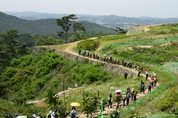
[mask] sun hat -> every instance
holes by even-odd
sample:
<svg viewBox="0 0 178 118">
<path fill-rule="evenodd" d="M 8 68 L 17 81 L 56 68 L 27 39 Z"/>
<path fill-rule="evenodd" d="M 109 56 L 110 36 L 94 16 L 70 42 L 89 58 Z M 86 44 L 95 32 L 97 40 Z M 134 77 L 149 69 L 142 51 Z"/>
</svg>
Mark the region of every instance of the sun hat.
<svg viewBox="0 0 178 118">
<path fill-rule="evenodd" d="M 37 117 L 36 114 L 31 115 L 35 118 Z"/>
</svg>

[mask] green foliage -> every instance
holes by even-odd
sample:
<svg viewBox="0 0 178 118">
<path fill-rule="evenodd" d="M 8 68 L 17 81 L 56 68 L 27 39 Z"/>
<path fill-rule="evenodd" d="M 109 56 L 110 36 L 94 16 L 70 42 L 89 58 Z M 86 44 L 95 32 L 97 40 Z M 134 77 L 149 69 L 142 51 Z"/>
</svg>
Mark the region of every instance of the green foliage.
<svg viewBox="0 0 178 118">
<path fill-rule="evenodd" d="M 5 118 L 3 117 L 10 113 L 13 115 L 17 113 L 20 117 L 20 115 L 25 115 L 29 117 L 33 116 L 32 115 L 32 114 L 40 112 L 43 113 L 48 112 L 43 109 L 45 108 L 35 106 L 33 105 L 22 105 L 21 103 L 19 104 L 14 103 L 10 101 L 8 101 L 4 99 L 0 98 L 0 117 L 3 118 Z M 15 96 L 19 99 L 18 97 L 24 97 L 22 96 Z M 45 113 L 44 115 L 46 115 Z"/>
<path fill-rule="evenodd" d="M 82 104 L 83 102 L 83 108 L 82 112 L 83 112 L 88 115 L 87 116 L 88 118 L 89 114 L 92 114 L 95 110 L 95 108 L 93 106 L 93 102 L 94 98 L 89 97 L 89 93 L 85 93 L 83 100 Z"/>
<path fill-rule="evenodd" d="M 10 62 L 11 56 L 12 55 L 10 55 L 8 46 L 1 38 L 0 36 L 0 68 L 2 71 L 2 68 L 6 66 L 7 65 L 8 65 L 9 60 Z"/>
<path fill-rule="evenodd" d="M 63 57 L 53 50 L 46 51 L 44 50 L 45 51 L 40 51 L 40 53 L 35 53 L 32 55 L 27 55 L 20 58 L 19 59 L 15 58 L 11 61 L 11 67 L 7 68 L 6 73 L 2 73 L 2 78 L 3 76 L 4 80 L 0 86 L 2 87 L 5 86 L 2 91 L 6 91 L 7 92 L 6 97 L 10 99 L 10 95 L 13 101 L 15 101 L 17 94 L 16 96 L 15 92 L 20 91 L 25 96 L 24 99 L 31 99 L 38 96 L 41 97 L 46 93 L 43 89 L 45 90 L 52 89 L 54 92 L 62 90 L 60 86 L 57 90 L 56 87 L 62 83 L 62 80 L 64 76 L 65 78 L 65 84 L 67 84 L 64 89 L 65 89 L 69 86 L 73 87 L 74 85 L 73 83 L 77 81 L 78 85 L 82 86 L 84 84 L 90 84 L 94 82 L 98 83 L 96 84 L 100 84 L 112 78 L 111 77 L 111 76 L 96 65 L 91 65 L 88 61 L 88 60 L 81 62 L 73 62 Z M 62 78 L 58 76 L 61 74 Z M 41 93 L 43 94 L 39 94 L 39 92 Z"/>
<path fill-rule="evenodd" d="M 113 49 L 112 52 L 114 55 L 118 54 L 118 51 L 115 49 Z"/>
<path fill-rule="evenodd" d="M 97 47 L 98 49 L 99 43 L 100 45 L 99 41 L 89 40 L 84 40 L 86 41 L 82 41 L 77 44 L 77 47 L 80 48 L 85 49 L 83 50 L 88 50 L 92 51 L 96 49 Z"/>
<path fill-rule="evenodd" d="M 5 73 L 6 77 L 11 78 L 17 71 L 15 68 L 9 67 L 8 67 Z"/>
<path fill-rule="evenodd" d="M 55 98 L 55 93 L 51 90 L 49 90 L 45 100 L 46 103 L 50 105 L 48 106 L 57 106 L 59 104 L 57 98 L 56 96 Z"/>
<path fill-rule="evenodd" d="M 56 45 L 61 43 L 59 40 L 50 38 L 50 37 L 46 39 L 44 39 L 41 37 L 38 39 L 37 40 L 35 43 L 35 46 L 50 45 Z"/>
<path fill-rule="evenodd" d="M 80 38 L 79 38 L 75 35 L 71 35 L 69 38 L 69 42 L 73 42 L 85 39 L 87 39 L 87 37 L 82 33 L 80 33 L 78 34 Z"/>
<path fill-rule="evenodd" d="M 168 34 L 167 33 L 166 31 L 158 31 L 153 33 L 156 35 L 164 34 Z"/>
<path fill-rule="evenodd" d="M 116 27 L 116 32 L 119 34 L 126 34 L 127 32 L 127 30 L 125 30 L 119 27 Z"/>
<path fill-rule="evenodd" d="M 86 84 L 88 85 L 94 82 L 100 81 L 105 82 L 107 80 L 111 79 L 111 77 L 104 71 L 100 70 L 100 68 L 95 65 L 83 64 L 85 65 L 80 65 L 73 68 L 70 73 L 71 73 L 71 77 L 69 78 L 73 78 L 75 80 L 79 81 L 81 85 L 82 84 Z"/>
<path fill-rule="evenodd" d="M 71 21 L 71 20 L 76 19 L 77 19 L 74 14 L 70 14 L 72 15 L 62 17 L 61 19 L 56 19 L 57 25 L 63 28 L 61 29 L 64 30 L 57 33 L 59 37 L 60 36 L 61 37 L 64 33 L 65 37 L 66 44 L 67 42 L 68 44 L 68 33 L 70 29 L 71 25 L 73 28 L 73 34 L 79 38 L 80 40 L 80 36 L 77 32 L 77 30 L 80 30 L 85 31 L 85 27 L 81 24 L 83 23 L 76 23 L 72 24 Z"/>
<path fill-rule="evenodd" d="M 168 90 L 170 91 L 166 93 L 164 98 L 162 98 L 160 99 L 157 107 L 162 111 L 164 111 L 173 107 L 174 107 L 174 105 L 178 100 L 177 95 L 178 97 L 178 92 L 176 90 L 172 89 L 173 90 Z"/>
<path fill-rule="evenodd" d="M 21 105 L 25 104 L 26 100 L 26 98 L 23 94 L 22 92 L 16 92 L 14 96 L 13 94 L 13 96 L 9 98 L 9 100 L 17 104 Z"/>
<path fill-rule="evenodd" d="M 168 32 L 174 34 L 178 33 L 178 29 L 172 29 Z"/>
</svg>

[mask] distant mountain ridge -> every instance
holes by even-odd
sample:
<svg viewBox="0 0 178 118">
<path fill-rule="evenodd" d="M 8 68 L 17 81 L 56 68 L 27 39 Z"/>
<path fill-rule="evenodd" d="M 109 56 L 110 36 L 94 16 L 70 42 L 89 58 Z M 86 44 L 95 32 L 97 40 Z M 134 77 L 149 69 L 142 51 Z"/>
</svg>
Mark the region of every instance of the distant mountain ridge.
<svg viewBox="0 0 178 118">
<path fill-rule="evenodd" d="M 40 34 L 45 34 L 56 33 L 56 32 L 61 30 L 61 29 L 56 23 L 56 19 L 51 19 L 33 20 L 27 20 L 16 17 L 17 16 L 8 15 L 4 13 L 0 12 L 0 31 L 5 31 L 11 29 L 16 29 L 20 31 L 20 33 Z M 81 23 L 85 26 L 86 30 L 86 31 L 103 32 L 116 33 L 113 28 L 111 28 L 105 27 L 95 23 L 93 23 L 86 21 L 80 21 L 80 23 Z"/>
<path fill-rule="evenodd" d="M 77 18 L 78 16 L 78 21 L 87 21 L 95 23 L 108 27 L 117 27 L 128 28 L 132 25 L 148 25 L 165 24 L 174 23 L 178 23 L 178 18 L 154 18 L 145 16 L 141 17 L 128 17 L 112 15 L 88 15 L 76 14 Z M 62 14 L 48 13 L 30 12 L 4 12 L 6 13 L 15 16 L 19 17 L 17 18 L 32 20 L 46 19 L 53 18 L 60 18 L 64 16 L 69 15 L 70 14 Z"/>
</svg>

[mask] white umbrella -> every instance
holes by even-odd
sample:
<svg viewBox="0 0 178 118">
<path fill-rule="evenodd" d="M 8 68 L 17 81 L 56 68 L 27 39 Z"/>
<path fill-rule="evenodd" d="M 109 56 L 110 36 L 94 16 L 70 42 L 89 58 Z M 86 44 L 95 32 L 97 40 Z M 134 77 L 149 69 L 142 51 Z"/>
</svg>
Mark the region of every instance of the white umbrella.
<svg viewBox="0 0 178 118">
<path fill-rule="evenodd" d="M 121 92 L 121 90 L 119 89 L 115 91 L 116 93 Z"/>
<path fill-rule="evenodd" d="M 18 118 L 27 118 L 27 116 L 17 116 L 19 117 L 15 117 Z"/>
</svg>

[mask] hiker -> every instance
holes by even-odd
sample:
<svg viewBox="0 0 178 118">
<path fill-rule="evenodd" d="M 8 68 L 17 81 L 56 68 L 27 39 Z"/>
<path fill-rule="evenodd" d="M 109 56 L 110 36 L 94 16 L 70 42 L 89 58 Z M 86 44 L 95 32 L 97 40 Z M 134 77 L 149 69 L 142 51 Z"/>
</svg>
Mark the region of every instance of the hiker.
<svg viewBox="0 0 178 118">
<path fill-rule="evenodd" d="M 55 110 L 53 110 L 51 114 L 51 118 L 58 118 L 58 116 Z"/>
<path fill-rule="evenodd" d="M 147 68 L 146 73 L 146 79 L 147 81 L 148 77 L 149 72 Z"/>
<path fill-rule="evenodd" d="M 157 77 L 154 77 L 154 87 L 156 87 L 157 81 Z"/>
<path fill-rule="evenodd" d="M 109 107 L 112 108 L 112 94 L 110 94 L 108 98 L 108 109 Z"/>
<path fill-rule="evenodd" d="M 50 110 L 46 116 L 46 118 L 51 118 L 52 110 Z"/>
<path fill-rule="evenodd" d="M 154 88 L 154 77 L 150 77 L 152 78 L 150 79 L 152 88 Z"/>
<path fill-rule="evenodd" d="M 133 100 L 136 101 L 136 98 L 138 91 L 136 91 L 133 96 Z"/>
<path fill-rule="evenodd" d="M 130 68 L 132 68 L 132 63 L 130 62 L 129 61 L 127 67 Z"/>
<path fill-rule="evenodd" d="M 37 118 L 37 116 L 38 115 L 34 114 L 33 113 L 32 118 Z"/>
<path fill-rule="evenodd" d="M 72 106 L 72 110 L 76 110 L 76 106 Z"/>
<path fill-rule="evenodd" d="M 97 97 L 95 97 L 95 99 L 93 101 L 93 106 L 95 110 L 96 112 L 97 110 L 97 106 L 98 100 L 97 102 Z"/>
<path fill-rule="evenodd" d="M 80 55 L 81 51 L 81 49 L 78 50 L 78 55 Z"/>
<path fill-rule="evenodd" d="M 70 114 L 70 118 L 76 118 L 76 111 L 73 109 Z"/>
<path fill-rule="evenodd" d="M 128 60 L 126 67 L 129 68 L 130 62 Z"/>
<path fill-rule="evenodd" d="M 38 113 L 37 116 L 37 118 L 42 118 L 41 113 Z"/>
<path fill-rule="evenodd" d="M 126 66 L 127 62 L 123 60 L 122 59 L 122 64 L 125 68 Z"/>
<path fill-rule="evenodd" d="M 18 117 L 18 114 L 14 114 L 14 118 Z"/>
<path fill-rule="evenodd" d="M 126 90 L 126 94 L 129 94 L 130 97 L 130 86 L 128 86 L 128 88 Z"/>
<path fill-rule="evenodd" d="M 139 77 L 141 73 L 140 68 L 138 71 L 138 75 L 137 76 Z"/>
<path fill-rule="evenodd" d="M 126 94 L 126 105 L 128 105 L 130 100 L 130 95 L 128 94 Z"/>
<path fill-rule="evenodd" d="M 124 60 L 122 60 L 122 64 L 124 67 Z"/>
<path fill-rule="evenodd" d="M 8 118 L 12 118 L 12 115 L 10 114 L 8 114 L 4 117 Z"/>
<path fill-rule="evenodd" d="M 127 78 L 128 74 L 125 70 L 124 75 L 125 80 L 127 80 Z"/>
<path fill-rule="evenodd" d="M 120 114 L 121 108 L 121 104 L 118 103 L 116 107 L 117 109 L 118 114 Z"/>
<path fill-rule="evenodd" d="M 145 93 L 145 83 L 141 80 L 140 92 L 142 93 L 142 91 L 144 95 Z"/>
<path fill-rule="evenodd" d="M 123 95 L 123 106 L 125 106 L 126 96 L 124 92 Z"/>
<path fill-rule="evenodd" d="M 117 64 L 119 64 L 119 60 L 117 58 L 116 63 Z"/>
<path fill-rule="evenodd" d="M 131 98 L 133 101 L 135 91 L 134 88 L 132 88 L 130 94 L 131 94 Z"/>
<path fill-rule="evenodd" d="M 122 97 L 120 92 L 117 92 L 116 95 L 116 102 L 120 103 Z"/>
<path fill-rule="evenodd" d="M 89 55 L 90 59 L 92 57 L 92 53 L 90 53 Z"/>
<path fill-rule="evenodd" d="M 112 63 L 112 57 L 110 57 L 110 63 Z"/>
<path fill-rule="evenodd" d="M 84 56 L 86 56 L 86 51 L 83 51 L 82 54 Z"/>
<path fill-rule="evenodd" d="M 148 85 L 148 92 L 151 92 L 151 86 L 152 88 L 151 81 Z"/>
</svg>

